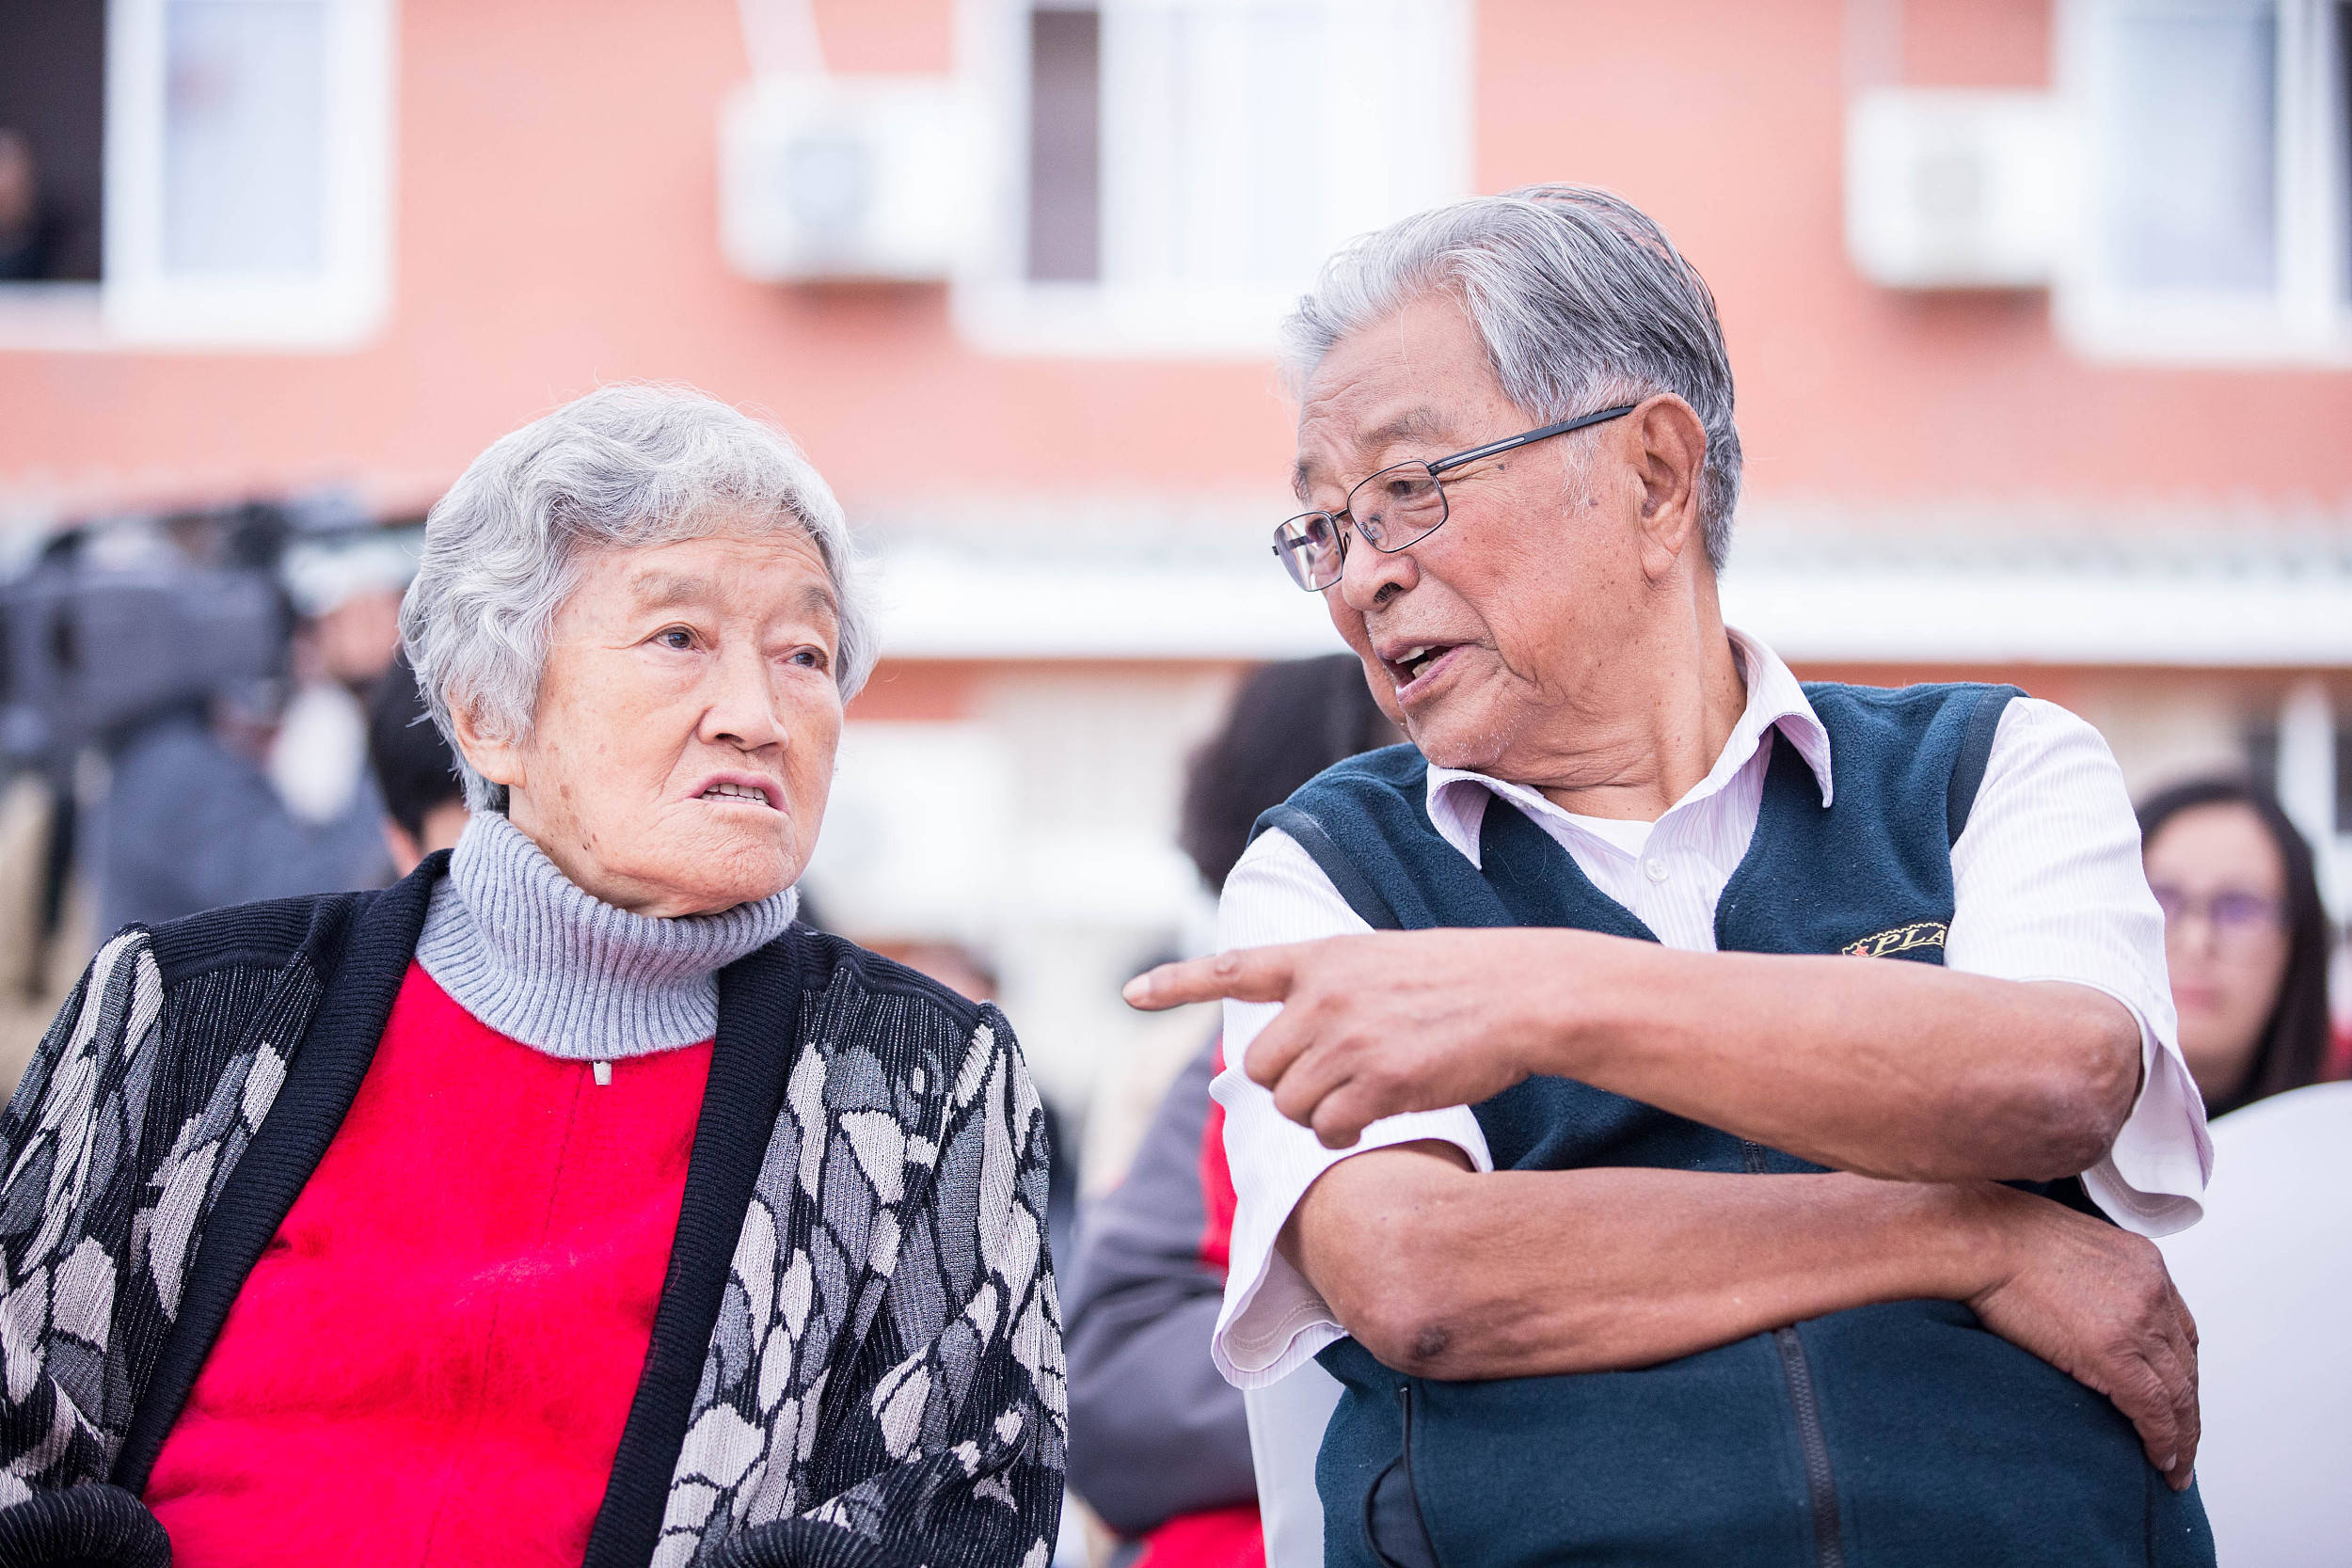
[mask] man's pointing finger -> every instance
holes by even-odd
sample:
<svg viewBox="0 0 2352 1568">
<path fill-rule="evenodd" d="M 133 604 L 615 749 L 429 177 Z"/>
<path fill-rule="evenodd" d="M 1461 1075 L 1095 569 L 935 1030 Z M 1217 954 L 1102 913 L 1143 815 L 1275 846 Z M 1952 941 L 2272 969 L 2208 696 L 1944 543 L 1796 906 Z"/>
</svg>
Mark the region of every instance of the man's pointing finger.
<svg viewBox="0 0 2352 1568">
<path fill-rule="evenodd" d="M 1160 1010 L 1183 1005 L 1228 998 L 1248 1002 L 1279 1002 L 1287 996 L 1292 977 L 1292 949 L 1285 946 L 1229 951 L 1204 958 L 1161 965 L 1126 983 L 1121 995 L 1130 1006 L 1144 1010 Z"/>
</svg>

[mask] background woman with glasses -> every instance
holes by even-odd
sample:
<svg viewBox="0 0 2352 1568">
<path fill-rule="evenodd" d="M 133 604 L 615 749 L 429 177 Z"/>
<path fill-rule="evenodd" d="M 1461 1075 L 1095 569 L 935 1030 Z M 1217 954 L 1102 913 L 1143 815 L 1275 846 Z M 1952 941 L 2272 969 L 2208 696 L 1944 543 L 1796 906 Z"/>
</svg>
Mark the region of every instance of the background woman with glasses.
<svg viewBox="0 0 2352 1568">
<path fill-rule="evenodd" d="M 2314 1083 L 2325 1076 L 2330 1025 L 2327 986 L 2328 931 L 2310 847 L 2269 794 L 2240 779 L 2211 779 L 2181 784 L 2149 798 L 2138 810 L 2147 876 L 2165 915 L 2170 982 L 2179 1015 L 2180 1047 L 2214 1117 L 2261 1099 Z"/>
</svg>

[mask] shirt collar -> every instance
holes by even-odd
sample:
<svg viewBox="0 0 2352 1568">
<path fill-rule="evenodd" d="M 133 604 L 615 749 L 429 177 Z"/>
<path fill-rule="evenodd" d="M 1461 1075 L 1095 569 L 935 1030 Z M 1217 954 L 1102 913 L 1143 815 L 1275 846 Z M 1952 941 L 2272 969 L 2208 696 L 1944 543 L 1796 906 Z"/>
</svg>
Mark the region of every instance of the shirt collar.
<svg viewBox="0 0 2352 1568">
<path fill-rule="evenodd" d="M 1834 802 L 1830 737 L 1791 671 L 1766 644 L 1735 629 L 1726 628 L 1747 687 L 1747 704 L 1708 775 L 1676 804 L 1676 810 L 1719 793 L 1755 755 L 1768 732 L 1778 729 L 1814 773 L 1824 808 Z M 1433 824 L 1454 847 L 1475 865 L 1481 863 L 1479 841 L 1486 803 L 1498 793 L 1539 813 L 1561 815 L 1540 792 L 1523 784 L 1478 773 L 1430 766 L 1427 771 L 1426 806 Z"/>
</svg>

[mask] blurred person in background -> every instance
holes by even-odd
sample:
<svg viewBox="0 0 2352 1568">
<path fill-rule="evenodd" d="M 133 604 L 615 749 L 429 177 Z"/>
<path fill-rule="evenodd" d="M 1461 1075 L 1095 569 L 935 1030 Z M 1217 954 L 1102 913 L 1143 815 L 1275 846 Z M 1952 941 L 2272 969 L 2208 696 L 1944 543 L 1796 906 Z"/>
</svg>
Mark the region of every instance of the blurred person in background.
<svg viewBox="0 0 2352 1568">
<path fill-rule="evenodd" d="M 2212 1116 L 2220 1116 L 2267 1097 L 2319 1082 L 2325 1075 L 2331 1031 L 2328 990 L 2328 931 L 2310 847 L 2268 792 L 2241 778 L 2187 781 L 2153 795 L 2138 806 L 2147 877 L 2165 915 L 2168 963 L 2183 1053 Z"/>
<path fill-rule="evenodd" d="M 368 747 L 371 770 L 383 803 L 385 844 L 398 876 L 406 877 L 429 853 L 455 847 L 469 818 L 456 756 L 432 720 L 429 707 L 404 654 L 378 681 L 368 702 Z"/>
<path fill-rule="evenodd" d="M 363 698 L 389 669 L 398 648 L 398 603 L 407 569 L 395 546 L 375 550 L 330 551 L 298 545 L 288 552 L 286 570 L 300 614 L 292 633 L 287 680 L 246 682 L 205 700 L 186 702 L 126 726 L 109 755 L 111 779 L 95 844 L 99 933 L 111 934 L 133 923 L 155 925 L 212 910 L 267 898 L 381 886 L 392 878 L 382 841 L 382 803 L 369 772 Z M 378 572 L 337 570 L 336 558 L 371 555 L 398 562 L 395 581 Z"/>
<path fill-rule="evenodd" d="M 50 276 L 52 249 L 56 242 L 55 223 L 43 201 L 38 163 L 29 140 L 20 132 L 0 127 L 0 281 L 43 280 Z"/>
<path fill-rule="evenodd" d="M 385 892 L 276 900 L 122 933 L 99 952 L 0 1122 L 0 1321 L 11 1325 L 0 1404 L 0 1560 L 131 1568 L 454 1562 L 543 1568 L 722 1560 L 736 1567 L 1042 1562 L 1057 1534 L 1065 1440 L 1060 1330 L 1041 1230 L 1047 1159 L 1032 1085 L 1003 1014 L 795 920 L 795 888 L 823 820 L 846 702 L 871 669 L 872 636 L 839 503 L 783 434 L 713 400 L 669 388 L 611 387 L 494 442 L 434 507 L 401 626 L 419 685 L 460 764 L 471 815 L 456 847 Z"/>
<path fill-rule="evenodd" d="M 1073 1488 L 1114 1530 L 1139 1543 L 1134 1568 L 1245 1568 L 1264 1559 L 1243 1396 L 1218 1373 L 1208 1351 L 1223 1293 L 1235 1198 L 1223 1148 L 1223 1116 L 1207 1092 L 1224 1060 L 1214 1034 L 1167 1089 L 1121 1181 L 1088 1209 L 1074 1269 L 1068 1324 Z M 1194 754 L 1184 791 L 1180 841 L 1212 893 L 1220 890 L 1262 815 L 1329 765 L 1400 738 L 1371 696 L 1358 660 L 1343 654 L 1263 666 L 1241 683 L 1222 728 Z"/>
</svg>

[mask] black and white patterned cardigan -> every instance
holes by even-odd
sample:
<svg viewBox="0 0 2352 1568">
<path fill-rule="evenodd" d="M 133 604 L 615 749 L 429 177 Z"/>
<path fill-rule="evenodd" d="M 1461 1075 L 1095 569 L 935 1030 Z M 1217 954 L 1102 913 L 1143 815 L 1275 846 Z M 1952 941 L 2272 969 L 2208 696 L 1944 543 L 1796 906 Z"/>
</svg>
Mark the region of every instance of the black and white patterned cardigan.
<svg viewBox="0 0 2352 1568">
<path fill-rule="evenodd" d="M 1066 1440 L 1063 1347 L 1043 1226 L 1048 1154 L 1039 1102 L 1004 1017 L 845 942 L 797 927 L 720 973 L 716 1042 L 651 1347 L 586 1553 L 586 1567 L 965 1564 L 1044 1568 L 1057 1532 Z M 46 1037 L 0 1123 L 0 1568 L 41 1562 L 167 1563 L 168 1543 L 137 1497 L 246 1276 L 327 1148 L 360 1085 L 415 946 L 442 855 L 390 890 L 252 905 L 119 936 L 102 950 Z"/>
</svg>

